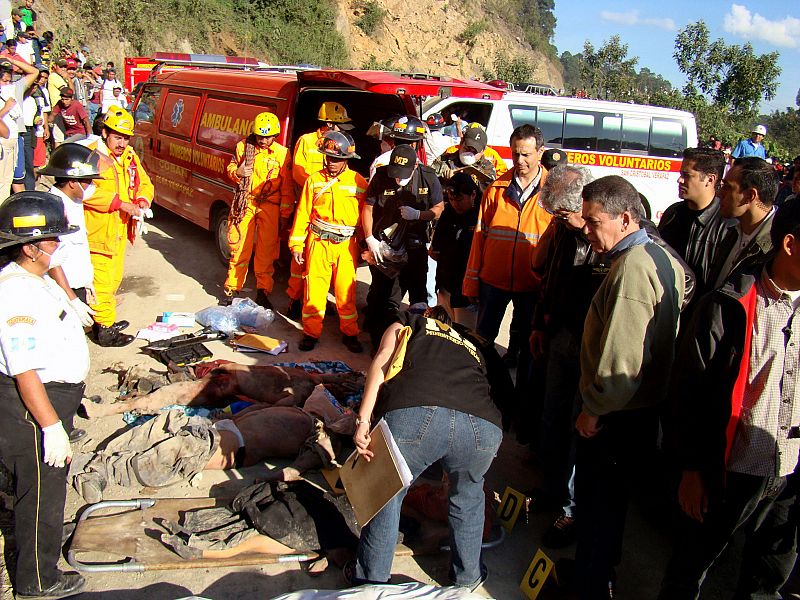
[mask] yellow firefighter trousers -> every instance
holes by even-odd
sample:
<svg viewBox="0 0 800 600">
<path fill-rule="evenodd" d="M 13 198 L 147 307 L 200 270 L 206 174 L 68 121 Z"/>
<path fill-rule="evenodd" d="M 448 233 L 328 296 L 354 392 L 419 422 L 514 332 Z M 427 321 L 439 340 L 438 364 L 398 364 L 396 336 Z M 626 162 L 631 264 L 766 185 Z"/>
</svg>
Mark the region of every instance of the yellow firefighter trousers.
<svg viewBox="0 0 800 600">
<path fill-rule="evenodd" d="M 333 277 L 334 291 L 341 332 L 345 335 L 352 336 L 358 335 L 359 331 L 356 307 L 356 283 L 357 243 L 355 237 L 340 243 L 320 240 L 312 233 L 307 242 L 305 254 L 305 289 L 302 319 L 304 333 L 317 339 L 321 335 L 327 300 L 327 294 Z"/>
<path fill-rule="evenodd" d="M 124 266 L 124 250 L 116 255 L 110 255 L 92 252 L 90 254 L 90 259 L 94 269 L 94 283 L 96 302 L 90 306 L 95 312 L 94 321 L 100 325 L 108 327 L 116 323 L 116 293 L 122 281 Z"/>
<path fill-rule="evenodd" d="M 273 287 L 274 262 L 279 256 L 279 206 L 266 200 L 257 206 L 250 202 L 238 228 L 228 224 L 228 242 L 231 250 L 231 254 L 225 286 L 225 290 L 242 290 L 247 277 L 249 262 L 255 248 L 255 258 L 254 265 L 257 287 L 269 294 Z"/>
</svg>

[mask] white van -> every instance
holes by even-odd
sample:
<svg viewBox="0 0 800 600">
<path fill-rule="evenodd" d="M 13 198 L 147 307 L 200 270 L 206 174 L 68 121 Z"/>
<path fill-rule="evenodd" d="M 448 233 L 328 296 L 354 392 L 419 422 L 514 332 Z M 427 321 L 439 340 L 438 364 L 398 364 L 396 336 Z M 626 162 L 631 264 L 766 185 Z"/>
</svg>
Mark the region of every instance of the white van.
<svg viewBox="0 0 800 600">
<path fill-rule="evenodd" d="M 449 120 L 451 114 L 457 114 L 465 121 L 482 123 L 487 129 L 490 144 L 511 167 L 509 139 L 514 128 L 525 123 L 539 127 L 543 133 L 545 148 L 564 148 L 570 164 L 588 166 L 596 178 L 614 174 L 623 176 L 633 184 L 641 195 L 647 212 L 657 223 L 667 206 L 677 201 L 677 180 L 683 149 L 697 146 L 697 131 L 695 117 L 691 113 L 660 107 L 519 92 L 506 92 L 501 99 L 430 98 L 423 106 L 424 117 L 438 111 Z"/>
</svg>

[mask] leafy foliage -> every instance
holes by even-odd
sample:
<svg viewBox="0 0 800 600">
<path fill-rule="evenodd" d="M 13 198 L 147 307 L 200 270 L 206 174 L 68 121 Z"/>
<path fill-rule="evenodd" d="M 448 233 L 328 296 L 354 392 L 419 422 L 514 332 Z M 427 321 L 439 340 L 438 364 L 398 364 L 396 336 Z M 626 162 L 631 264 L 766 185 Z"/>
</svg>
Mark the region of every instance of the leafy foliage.
<svg viewBox="0 0 800 600">
<path fill-rule="evenodd" d="M 628 44 L 622 44 L 619 35 L 614 35 L 596 50 L 588 40 L 584 41 L 583 55 L 580 67 L 581 78 L 584 82 L 586 91 L 593 97 L 610 100 L 626 100 L 631 98 L 633 86 L 636 75 L 635 68 L 639 57 L 628 58 Z"/>
<path fill-rule="evenodd" d="M 398 67 L 392 63 L 391 59 L 381 62 L 376 59 L 375 55 L 370 54 L 369 59 L 363 63 L 360 67 L 361 69 L 368 70 L 394 71 L 398 70 Z"/>
<path fill-rule="evenodd" d="M 158 50 L 164 39 L 187 39 L 195 50 L 206 51 L 221 32 L 230 33 L 247 54 L 266 57 L 272 63 L 311 64 L 326 66 L 344 66 L 348 64 L 348 54 L 344 39 L 335 29 L 336 11 L 330 0 L 83 0 L 73 5 L 86 30 L 102 31 L 109 37 L 118 36 L 128 41 L 133 54 L 146 55 Z"/>
<path fill-rule="evenodd" d="M 491 11 L 504 21 L 510 24 L 518 24 L 522 32 L 523 39 L 533 48 L 555 58 L 555 48 L 551 43 L 555 32 L 556 18 L 554 14 L 555 0 L 492 0 L 486 4 L 487 10 Z"/>
<path fill-rule="evenodd" d="M 520 56 L 510 57 L 507 54 L 498 52 L 495 57 L 493 66 L 493 70 L 485 70 L 483 74 L 484 78 L 490 80 L 497 79 L 515 83 L 530 82 L 534 74 L 534 68 L 526 58 Z"/>
<path fill-rule="evenodd" d="M 701 21 L 689 24 L 676 36 L 674 57 L 680 70 L 688 78 L 683 90 L 687 96 L 701 94 L 720 110 L 726 110 L 734 119 L 743 119 L 754 116 L 762 99 L 770 100 L 774 98 L 777 88 L 777 79 L 781 72 L 777 62 L 780 55 L 776 52 L 760 55 L 755 54 L 751 45 L 747 43 L 742 46 L 726 44 L 723 40 L 710 41 L 708 27 Z"/>
<path fill-rule="evenodd" d="M 382 24 L 384 19 L 388 12 L 380 6 L 376 0 L 367 0 L 360 3 L 358 8 L 362 11 L 360 17 L 355 21 L 355 25 L 359 27 L 366 35 L 370 36 L 374 34 L 378 27 Z"/>
<path fill-rule="evenodd" d="M 483 33 L 488 30 L 489 26 L 486 19 L 481 19 L 481 20 L 470 22 L 462 32 L 456 36 L 456 41 L 457 41 L 466 45 L 470 48 L 474 47 L 478 37 Z"/>
</svg>

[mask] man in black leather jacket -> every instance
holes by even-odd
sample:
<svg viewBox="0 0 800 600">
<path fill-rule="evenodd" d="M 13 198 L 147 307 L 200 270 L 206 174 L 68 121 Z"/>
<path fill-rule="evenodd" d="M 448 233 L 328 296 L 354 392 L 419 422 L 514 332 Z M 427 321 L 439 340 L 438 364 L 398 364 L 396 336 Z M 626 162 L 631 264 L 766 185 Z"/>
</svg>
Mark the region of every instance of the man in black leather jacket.
<svg viewBox="0 0 800 600">
<path fill-rule="evenodd" d="M 724 172 L 725 156 L 721 151 L 708 148 L 687 148 L 683 153 L 683 160 L 678 181 L 678 196 L 684 201 L 675 203 L 666 209 L 658 226 L 661 237 L 678 253 L 694 272 L 697 282 L 696 298 L 711 290 L 714 283 L 713 267 L 719 256 L 730 252 L 735 221 L 724 218 L 720 213 L 720 201 L 717 194 Z"/>
</svg>

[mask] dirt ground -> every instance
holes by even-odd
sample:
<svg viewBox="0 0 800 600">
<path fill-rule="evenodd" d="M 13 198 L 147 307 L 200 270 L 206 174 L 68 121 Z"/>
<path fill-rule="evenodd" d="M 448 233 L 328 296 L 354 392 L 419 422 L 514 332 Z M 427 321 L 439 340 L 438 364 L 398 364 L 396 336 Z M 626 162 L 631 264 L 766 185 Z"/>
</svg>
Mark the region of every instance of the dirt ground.
<svg viewBox="0 0 800 600">
<path fill-rule="evenodd" d="M 118 318 L 130 320 L 132 333 L 151 323 L 164 311 L 196 311 L 216 303 L 226 271 L 215 255 L 209 233 L 159 209 L 147 235 L 130 248 L 126 260 L 126 274 L 119 296 Z M 312 578 L 295 563 L 252 567 L 158 571 L 139 573 L 89 573 L 87 591 L 76 597 L 82 600 L 126 600 L 130 599 L 167 600 L 195 595 L 215 600 L 236 599 L 265 599 L 296 589 L 332 589 L 346 586 L 339 570 L 331 568 L 321 576 Z M 619 573 L 618 598 L 634 600 L 655 597 L 669 550 L 669 520 L 643 502 L 633 503 L 626 534 L 626 550 Z M 482 590 L 486 596 L 504 599 L 525 598 L 518 586 L 540 543 L 540 539 L 555 513 L 532 514 L 529 523 L 520 522 L 501 546 L 484 554 L 491 575 Z M 299 325 L 278 314 L 269 334 L 289 341 L 289 351 L 277 357 L 237 353 L 220 342 L 207 343 L 215 357 L 249 364 L 307 360 L 342 360 L 358 371 L 367 368 L 370 354 L 351 355 L 341 344 L 335 315 L 327 316 L 321 343 L 310 354 L 296 351 L 302 335 Z M 204 473 L 199 481 L 153 490 L 112 488 L 106 499 L 207 497 L 225 495 L 252 481 L 262 471 L 256 467 L 236 471 Z M 118 371 L 140 363 L 163 372 L 164 367 L 139 350 L 145 343 L 138 340 L 124 349 L 104 349 L 91 344 L 92 366 L 87 382 L 86 396 L 99 395 L 105 401 L 113 400 Z M 501 494 L 507 485 L 524 492 L 538 485 L 535 457 L 527 447 L 517 443 L 513 434 L 507 434 L 499 455 L 487 477 L 489 487 Z M 404 556 L 395 560 L 393 571 L 396 581 L 413 580 L 446 584 L 448 563 L 446 554 L 416 558 Z M 81 443 L 81 450 L 92 449 L 126 427 L 119 415 L 90 421 L 78 418 L 75 426 L 86 429 L 90 435 Z M 712 572 L 703 599 L 727 598 L 736 572 L 735 547 L 723 564 Z M 67 498 L 66 521 L 73 520 L 87 505 L 70 486 Z M 362 267 L 359 271 L 359 308 L 363 307 L 369 280 L 368 270 Z M 282 311 L 287 307 L 282 284 L 278 284 L 272 298 L 277 310 Z M 545 550 L 552 559 L 573 556 L 574 547 L 559 551 Z M 510 314 L 507 314 L 498 343 L 506 344 Z M 552 590 L 545 589 L 540 598 L 556 598 Z M 3 599 L 11 597 L 6 588 Z"/>
</svg>

